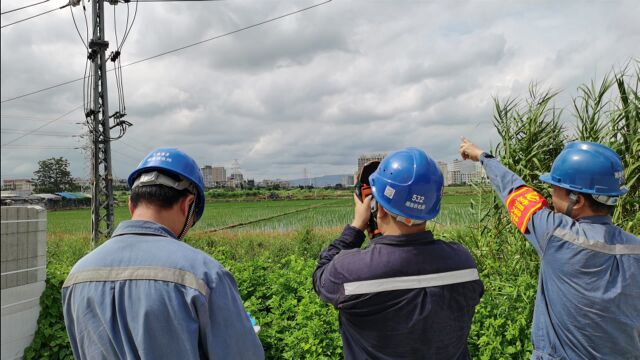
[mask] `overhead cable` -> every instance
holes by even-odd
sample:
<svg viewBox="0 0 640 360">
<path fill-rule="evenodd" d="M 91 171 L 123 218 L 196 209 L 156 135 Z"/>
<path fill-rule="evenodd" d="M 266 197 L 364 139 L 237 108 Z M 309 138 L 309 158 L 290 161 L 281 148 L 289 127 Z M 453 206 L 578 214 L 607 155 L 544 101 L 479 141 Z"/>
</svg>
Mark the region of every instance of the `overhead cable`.
<svg viewBox="0 0 640 360">
<path fill-rule="evenodd" d="M 74 16 L 73 7 L 69 7 L 73 22 L 78 35 L 86 50 L 87 49 L 88 50 L 87 42 L 88 40 L 89 39 L 88 26 L 86 12 L 86 8 L 83 1 L 82 6 L 85 18 L 86 34 L 87 41 L 86 42 L 84 38 L 81 34 L 78 26 Z"/>
<path fill-rule="evenodd" d="M 49 1 L 50 0 L 45 0 L 32 4 L 28 5 L 14 9 L 2 12 L 1 13 L 0 15 L 5 15 L 5 14 L 13 12 L 24 9 L 41 4 Z"/>
<path fill-rule="evenodd" d="M 72 133 L 68 132 L 55 132 L 35 131 L 23 130 L 19 129 L 1 128 L 0 132 L 4 133 L 21 134 L 29 133 L 29 135 L 34 136 L 42 136 L 63 137 L 77 137 L 81 134 Z"/>
<path fill-rule="evenodd" d="M 5 28 L 31 19 L 50 13 L 54 11 L 60 10 L 68 6 L 69 6 L 69 3 L 58 8 L 56 8 L 37 14 L 20 20 L 4 25 L 3 24 L 0 28 Z"/>
<path fill-rule="evenodd" d="M 137 0 L 140 2 L 182 2 L 186 1 L 193 2 L 215 1 L 226 1 L 224 0 Z M 125 2 L 127 3 L 131 1 L 126 1 L 126 0 L 122 2 Z"/>
<path fill-rule="evenodd" d="M 2 149 L 3 148 L 33 133 L 57 121 L 82 108 L 82 105 L 76 107 L 56 118 L 32 130 L 31 130 L 24 134 L 6 143 L 1 145 Z"/>
<path fill-rule="evenodd" d="M 300 13 L 331 2 L 333 0 L 328 0 L 323 2 L 292 12 L 273 18 L 220 35 L 216 36 L 190 44 L 171 50 L 166 51 L 158 54 L 123 65 L 122 68 L 137 64 L 179 51 L 214 40 L 240 32 L 246 30 L 266 24 L 280 19 Z M 82 78 L 78 78 L 27 93 L 0 101 L 0 103 L 4 103 L 22 98 L 69 84 L 86 79 L 83 76 Z M 94 75 L 90 75 L 87 77 L 91 77 Z"/>
<path fill-rule="evenodd" d="M 242 28 L 223 34 L 215 36 L 183 46 L 154 55 L 149 57 L 132 62 L 122 66 L 125 67 L 133 65 L 150 60 L 195 46 L 224 37 L 259 26 L 282 19 L 283 18 L 297 14 L 325 4 L 330 2 L 333 0 L 329 0 L 304 8 L 273 18 L 251 25 Z"/>
<path fill-rule="evenodd" d="M 0 103 L 3 103 L 15 100 L 32 95 L 49 90 L 62 86 L 66 85 L 83 80 L 87 77 L 80 77 L 82 78 L 80 78 L 75 79 L 71 80 L 58 84 L 41 89 L 28 93 L 11 98 L 0 101 Z M 93 75 L 89 75 L 91 76 L 87 76 L 90 77 Z"/>
<path fill-rule="evenodd" d="M 148 152 L 147 150 L 143 150 L 123 141 L 124 140 L 119 140 L 118 143 L 126 146 L 142 154 L 147 154 Z"/>
<path fill-rule="evenodd" d="M 133 160 L 137 165 L 139 160 L 138 158 L 135 158 L 128 154 L 117 150 L 118 149 L 111 148 L 112 151 L 122 156 L 127 158 L 128 159 Z"/>
<path fill-rule="evenodd" d="M 3 145 L 2 147 L 5 149 L 81 149 L 80 147 L 64 146 L 59 146 L 37 145 Z"/>
</svg>

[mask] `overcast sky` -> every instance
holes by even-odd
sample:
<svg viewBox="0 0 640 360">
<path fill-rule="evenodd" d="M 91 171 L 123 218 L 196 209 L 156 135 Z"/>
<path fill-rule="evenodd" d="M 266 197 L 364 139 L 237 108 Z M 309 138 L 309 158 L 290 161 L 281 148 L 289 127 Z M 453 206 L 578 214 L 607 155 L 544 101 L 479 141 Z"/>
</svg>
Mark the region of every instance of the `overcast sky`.
<svg viewBox="0 0 640 360">
<path fill-rule="evenodd" d="M 410 145 L 422 148 L 435 159 L 449 161 L 455 158 L 460 134 L 485 147 L 498 141 L 491 124 L 493 95 L 500 98 L 525 96 L 531 82 L 563 91 L 557 105 L 567 107 L 579 84 L 601 78 L 610 68 L 617 68 L 640 55 L 640 1 L 337 1 L 255 28 L 122 69 L 128 121 L 134 124 L 122 139 L 112 143 L 114 176 L 124 177 L 156 146 L 177 146 L 193 156 L 200 165 L 222 165 L 228 167 L 238 158 L 246 178 L 302 178 L 306 167 L 312 176 L 352 173 L 361 153 L 393 151 Z M 86 155 L 76 148 L 86 143 L 78 135 L 86 131 L 80 109 L 21 139 L 12 140 L 82 105 L 82 82 L 78 82 L 2 104 L 1 178 L 31 178 L 39 160 L 59 155 L 69 159 L 73 176 L 88 177 L 90 168 Z M 122 65 L 272 18 L 322 1 L 227 1 L 215 2 L 160 2 L 139 4 L 136 20 L 122 51 Z M 86 52 L 74 26 L 69 8 L 1 29 L 1 100 L 83 76 Z M 3 25 L 65 4 L 63 0 L 51 0 L 44 4 L 1 16 Z M 107 3 L 106 36 L 112 50 L 115 45 L 113 6 Z M 118 36 L 121 40 L 125 28 L 126 4 L 115 6 Z M 117 94 L 113 73 L 109 73 L 110 113 L 117 108 Z M 2 12 L 34 2 L 23 0 L 2 0 Z M 73 9 L 81 34 L 86 37 L 85 19 L 80 6 Z"/>
</svg>

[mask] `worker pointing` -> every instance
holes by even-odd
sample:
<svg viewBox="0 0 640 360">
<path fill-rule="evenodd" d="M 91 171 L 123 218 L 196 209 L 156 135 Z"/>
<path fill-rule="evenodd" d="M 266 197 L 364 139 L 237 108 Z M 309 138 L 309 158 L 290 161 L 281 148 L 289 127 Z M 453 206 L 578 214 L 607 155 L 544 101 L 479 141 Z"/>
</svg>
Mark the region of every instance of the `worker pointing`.
<svg viewBox="0 0 640 360">
<path fill-rule="evenodd" d="M 160 148 L 150 153 L 130 175 L 127 181 L 132 190 L 128 205 L 133 220 L 121 222 L 110 239 L 77 262 L 65 281 L 62 293 L 65 323 L 75 359 L 192 359 L 205 358 L 228 359 L 264 359 L 263 350 L 242 304 L 234 278 L 224 267 L 206 254 L 180 241 L 203 214 L 205 202 L 203 179 L 196 162 L 186 154 L 174 148 Z"/>
<path fill-rule="evenodd" d="M 433 234 L 425 229 L 426 221 L 435 218 L 439 212 L 443 188 L 443 177 L 434 161 L 420 149 L 408 148 L 387 156 L 369 177 L 367 183 L 373 195 L 361 200 L 355 195 L 355 214 L 353 222 L 345 227 L 341 235 L 321 252 L 313 278 L 314 289 L 322 300 L 331 304 L 339 310 L 340 324 L 345 359 L 468 359 L 467 340 L 475 307 L 479 303 L 483 290 L 474 259 L 463 245 L 434 239 Z M 365 239 L 364 229 L 372 235 L 377 233 L 369 220 L 374 217 L 381 236 L 372 238 L 370 247 L 360 249 Z"/>
<path fill-rule="evenodd" d="M 463 158 L 481 162 L 494 189 L 506 206 L 512 221 L 534 247 L 540 258 L 540 268 L 532 331 L 533 359 L 640 359 L 640 239 L 612 224 L 611 214 L 619 198 L 628 191 L 624 186 L 623 168 L 619 156 L 611 149 L 600 144 L 588 142 L 574 142 L 567 144 L 555 160 L 550 172 L 541 176 L 540 180 L 551 185 L 553 211 L 549 209 L 547 202 L 536 190 L 526 185 L 521 178 L 506 168 L 495 158 L 463 138 L 459 149 Z"/>
</svg>

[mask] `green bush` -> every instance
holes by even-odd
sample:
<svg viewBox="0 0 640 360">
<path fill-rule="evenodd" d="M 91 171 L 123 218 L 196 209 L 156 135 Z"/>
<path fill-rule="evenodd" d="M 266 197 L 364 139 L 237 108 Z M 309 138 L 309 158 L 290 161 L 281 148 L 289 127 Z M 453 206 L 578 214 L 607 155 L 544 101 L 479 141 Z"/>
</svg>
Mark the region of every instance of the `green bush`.
<svg viewBox="0 0 640 360">
<path fill-rule="evenodd" d="M 331 307 L 321 302 L 312 288 L 311 278 L 316 262 L 296 256 L 290 256 L 281 260 L 263 259 L 255 259 L 249 262 L 227 265 L 237 280 L 246 307 L 257 320 L 262 329 L 259 335 L 268 358 L 299 359 L 303 358 L 328 359 L 341 358 L 342 346 L 338 329 L 337 312 Z"/>
<path fill-rule="evenodd" d="M 24 355 L 24 359 L 73 359 L 73 356 L 64 323 L 62 308 L 61 293 L 62 286 L 70 269 L 68 266 L 58 266 L 51 264 L 47 268 L 47 272 L 46 287 L 40 299 L 40 314 L 38 319 L 37 328 L 34 339 L 30 346 L 25 349 Z"/>
</svg>

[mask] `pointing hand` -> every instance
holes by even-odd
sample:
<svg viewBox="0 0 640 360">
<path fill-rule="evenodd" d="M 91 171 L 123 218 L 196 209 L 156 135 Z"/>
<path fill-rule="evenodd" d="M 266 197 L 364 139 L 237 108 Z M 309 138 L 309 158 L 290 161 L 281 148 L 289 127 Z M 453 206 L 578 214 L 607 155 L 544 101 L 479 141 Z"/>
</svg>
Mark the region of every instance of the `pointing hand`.
<svg viewBox="0 0 640 360">
<path fill-rule="evenodd" d="M 484 151 L 475 145 L 463 136 L 461 136 L 461 143 L 459 147 L 459 151 L 463 160 L 469 159 L 476 162 L 480 160 L 480 156 Z"/>
</svg>

